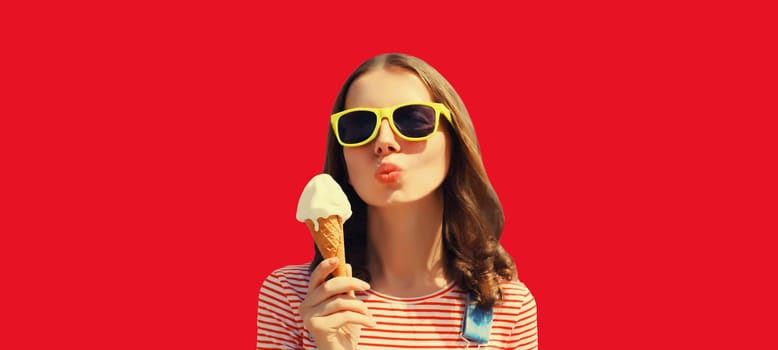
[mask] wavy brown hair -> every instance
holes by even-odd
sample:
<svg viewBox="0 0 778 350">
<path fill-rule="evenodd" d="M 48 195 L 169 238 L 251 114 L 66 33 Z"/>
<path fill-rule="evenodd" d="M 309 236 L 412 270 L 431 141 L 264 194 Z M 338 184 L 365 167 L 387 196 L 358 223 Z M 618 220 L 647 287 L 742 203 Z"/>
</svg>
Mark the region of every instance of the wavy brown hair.
<svg viewBox="0 0 778 350">
<path fill-rule="evenodd" d="M 445 104 L 452 113 L 453 126 L 449 128 L 452 136 L 451 161 L 448 173 L 442 184 L 444 203 L 444 213 L 443 244 L 446 264 L 445 271 L 447 277 L 469 292 L 479 306 L 490 307 L 503 296 L 499 286 L 500 280 L 512 280 L 517 277 L 514 261 L 499 242 L 504 222 L 502 206 L 486 174 L 472 122 L 462 100 L 452 86 L 436 69 L 417 57 L 399 53 L 388 53 L 372 57 L 357 67 L 347 79 L 337 96 L 332 113 L 344 110 L 346 97 L 352 82 L 367 71 L 391 67 L 404 69 L 416 74 L 428 88 L 434 101 Z M 331 175 L 344 190 L 351 204 L 353 215 L 344 225 L 345 248 L 354 276 L 369 282 L 371 278 L 366 268 L 367 220 L 366 205 L 348 183 L 346 166 L 341 145 L 337 142 L 332 128 L 328 127 L 329 131 L 323 172 Z M 314 245 L 314 257 L 311 270 L 322 261 L 322 257 Z"/>
</svg>

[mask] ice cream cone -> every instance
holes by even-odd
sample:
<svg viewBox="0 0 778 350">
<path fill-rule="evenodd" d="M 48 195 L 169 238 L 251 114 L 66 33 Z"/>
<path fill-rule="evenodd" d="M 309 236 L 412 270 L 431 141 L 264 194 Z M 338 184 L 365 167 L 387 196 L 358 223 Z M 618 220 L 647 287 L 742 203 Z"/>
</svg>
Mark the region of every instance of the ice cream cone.
<svg viewBox="0 0 778 350">
<path fill-rule="evenodd" d="M 340 215 L 332 215 L 326 218 L 317 217 L 318 225 L 318 232 L 314 222 L 310 219 L 306 219 L 305 222 L 309 229 L 314 239 L 316 245 L 323 258 L 326 259 L 335 256 L 339 258 L 339 263 L 336 269 L 332 274 L 334 276 L 349 276 L 346 264 L 344 243 L 343 234 L 343 223 Z"/>
</svg>

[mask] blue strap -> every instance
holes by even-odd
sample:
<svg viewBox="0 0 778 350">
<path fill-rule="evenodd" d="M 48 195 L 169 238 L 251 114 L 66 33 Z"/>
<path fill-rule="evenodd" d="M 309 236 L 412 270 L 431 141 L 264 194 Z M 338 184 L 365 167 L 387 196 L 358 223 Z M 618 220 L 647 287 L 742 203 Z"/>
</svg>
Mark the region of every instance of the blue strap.
<svg viewBox="0 0 778 350">
<path fill-rule="evenodd" d="M 468 295 L 467 302 L 465 306 L 465 309 L 462 328 L 462 336 L 469 341 L 479 344 L 484 344 L 488 343 L 490 334 L 493 317 L 493 310 L 490 308 L 487 309 L 479 307 L 474 303 L 470 295 Z"/>
</svg>

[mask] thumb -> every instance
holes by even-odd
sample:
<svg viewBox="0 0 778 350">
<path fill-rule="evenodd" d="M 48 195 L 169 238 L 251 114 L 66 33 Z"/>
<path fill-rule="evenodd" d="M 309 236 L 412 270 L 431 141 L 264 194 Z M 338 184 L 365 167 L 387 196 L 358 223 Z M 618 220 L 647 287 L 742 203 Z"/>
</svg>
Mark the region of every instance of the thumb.
<svg viewBox="0 0 778 350">
<path fill-rule="evenodd" d="M 347 273 L 346 277 L 352 277 L 352 268 L 351 264 L 347 264 L 345 265 Z M 352 290 L 347 293 L 352 297 L 355 297 L 355 292 Z"/>
</svg>

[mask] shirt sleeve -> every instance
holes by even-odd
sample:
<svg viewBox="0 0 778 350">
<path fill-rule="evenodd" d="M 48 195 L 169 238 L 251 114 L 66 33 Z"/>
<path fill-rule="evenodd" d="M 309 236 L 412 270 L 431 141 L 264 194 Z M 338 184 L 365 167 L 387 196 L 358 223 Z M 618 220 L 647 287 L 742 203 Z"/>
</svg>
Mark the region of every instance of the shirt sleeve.
<svg viewBox="0 0 778 350">
<path fill-rule="evenodd" d="M 293 306 L 289 298 L 294 293 L 283 273 L 275 271 L 266 278 L 260 289 L 257 316 L 257 350 L 264 349 L 303 349 L 302 340 L 303 328 L 297 305 Z"/>
<path fill-rule="evenodd" d="M 510 337 L 510 343 L 516 346 L 511 348 L 523 350 L 537 350 L 538 348 L 537 308 L 534 297 L 529 289 L 525 289 L 520 297 L 522 300 L 522 305 L 517 315 L 517 319 Z"/>
</svg>

